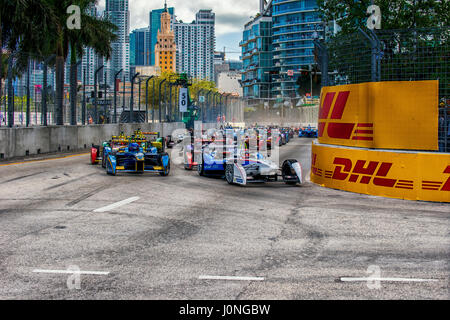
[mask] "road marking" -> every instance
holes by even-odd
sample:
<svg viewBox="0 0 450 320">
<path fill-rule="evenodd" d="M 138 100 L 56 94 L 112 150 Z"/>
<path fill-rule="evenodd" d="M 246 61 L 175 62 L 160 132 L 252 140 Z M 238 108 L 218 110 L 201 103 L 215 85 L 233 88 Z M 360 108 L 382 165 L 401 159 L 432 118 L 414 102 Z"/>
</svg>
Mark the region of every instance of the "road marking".
<svg viewBox="0 0 450 320">
<path fill-rule="evenodd" d="M 35 269 L 34 268 L 33 273 L 43 273 L 62 274 L 74 274 L 93 275 L 109 275 L 110 272 L 94 271 L 80 271 L 60 270 L 49 270 L 39 269 Z"/>
<path fill-rule="evenodd" d="M 266 279 L 262 277 L 249 277 L 229 276 L 200 276 L 199 279 L 202 280 L 219 280 L 238 281 L 263 281 Z"/>
<path fill-rule="evenodd" d="M 114 209 L 125 205 L 136 201 L 140 199 L 139 197 L 131 197 L 133 198 L 126 199 L 101 208 L 95 210 L 92 212 L 106 212 Z"/>
<path fill-rule="evenodd" d="M 339 279 L 343 282 L 368 282 L 368 281 L 372 282 L 376 281 L 385 282 L 437 282 L 440 280 L 436 279 L 424 279 L 404 278 L 356 278 L 346 277 L 342 277 Z"/>
<path fill-rule="evenodd" d="M 81 156 L 90 155 L 90 153 L 82 153 L 84 154 L 79 154 L 66 156 L 62 157 L 52 158 L 40 160 L 31 160 L 20 162 L 4 164 L 0 164 L 0 167 L 4 166 L 8 166 L 24 164 L 40 162 L 48 161 L 65 159 L 68 158 Z"/>
</svg>

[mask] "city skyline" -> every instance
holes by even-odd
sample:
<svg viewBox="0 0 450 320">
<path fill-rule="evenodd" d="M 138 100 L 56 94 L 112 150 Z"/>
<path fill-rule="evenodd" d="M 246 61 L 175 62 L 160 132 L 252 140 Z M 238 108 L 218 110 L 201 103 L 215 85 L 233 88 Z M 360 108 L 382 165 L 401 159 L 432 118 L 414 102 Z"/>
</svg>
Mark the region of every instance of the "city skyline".
<svg viewBox="0 0 450 320">
<path fill-rule="evenodd" d="M 216 16 L 216 50 L 222 50 L 226 46 L 227 55 L 227 59 L 239 60 L 239 42 L 241 39 L 243 25 L 249 20 L 250 16 L 255 16 L 259 8 L 259 0 L 253 0 L 244 2 L 237 0 L 230 0 L 226 2 L 222 2 L 214 0 L 199 0 L 194 2 L 190 2 L 181 0 L 169 0 L 166 4 L 170 7 L 175 7 L 176 11 L 175 13 L 178 20 L 188 23 L 192 22 L 193 18 L 199 9 L 212 9 Z M 149 26 L 148 15 L 151 10 L 160 9 L 164 5 L 163 1 L 154 1 L 150 3 L 146 0 L 129 0 L 130 20 L 130 29 L 133 30 Z M 100 0 L 98 6 L 100 11 L 103 11 L 105 7 L 105 0 Z"/>
</svg>

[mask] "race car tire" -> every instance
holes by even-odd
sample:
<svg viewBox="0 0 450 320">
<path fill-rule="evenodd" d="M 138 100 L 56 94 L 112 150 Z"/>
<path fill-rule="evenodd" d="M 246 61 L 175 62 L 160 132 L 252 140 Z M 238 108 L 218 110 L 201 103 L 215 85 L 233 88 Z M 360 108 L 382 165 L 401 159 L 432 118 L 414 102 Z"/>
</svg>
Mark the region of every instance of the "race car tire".
<svg viewBox="0 0 450 320">
<path fill-rule="evenodd" d="M 282 174 L 283 180 L 285 180 L 286 172 L 286 170 L 289 170 L 290 172 L 293 163 L 297 163 L 299 162 L 295 159 L 287 159 L 289 160 L 285 160 L 282 167 Z M 297 185 L 298 182 L 290 181 L 286 181 L 284 182 L 288 185 Z"/>
<path fill-rule="evenodd" d="M 112 170 L 109 164 L 107 164 L 107 168 L 106 169 L 107 175 L 114 176 L 116 176 L 116 172 Z"/>
<path fill-rule="evenodd" d="M 169 163 L 167 168 L 164 169 L 164 171 L 160 172 L 160 175 L 163 176 L 168 176 L 170 173 L 170 163 Z"/>
<path fill-rule="evenodd" d="M 194 170 L 193 169 L 192 166 L 191 166 L 188 164 L 184 164 L 184 169 L 190 171 Z"/>
<path fill-rule="evenodd" d="M 204 176 L 205 173 L 204 168 L 204 161 L 203 156 L 202 154 L 202 159 L 201 163 L 198 164 L 197 167 L 198 174 L 201 176 Z"/>
<path fill-rule="evenodd" d="M 106 168 L 106 158 L 104 154 L 102 156 L 102 167 L 105 168 Z"/>
<path fill-rule="evenodd" d="M 235 183 L 233 182 L 234 176 L 234 164 L 228 164 L 226 165 L 225 174 L 225 178 L 228 184 L 232 185 Z"/>
</svg>

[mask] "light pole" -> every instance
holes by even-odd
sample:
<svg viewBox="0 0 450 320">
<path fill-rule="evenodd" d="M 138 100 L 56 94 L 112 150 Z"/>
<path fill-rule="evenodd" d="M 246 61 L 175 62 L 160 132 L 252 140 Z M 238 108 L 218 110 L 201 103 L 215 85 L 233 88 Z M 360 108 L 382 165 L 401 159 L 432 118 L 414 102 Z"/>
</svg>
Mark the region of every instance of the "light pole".
<svg viewBox="0 0 450 320">
<path fill-rule="evenodd" d="M 71 118 L 70 123 L 72 126 L 77 125 L 76 113 L 77 95 L 77 91 L 79 91 L 75 87 L 75 90 L 70 90 L 70 94 L 71 94 L 70 98 L 71 106 Z M 77 69 L 79 65 L 80 65 L 82 61 L 81 60 L 77 62 L 76 62 L 75 66 L 72 66 L 71 64 L 71 71 L 73 67 L 74 68 Z M 76 84 L 78 79 L 72 79 Z M 72 77 L 72 72 L 71 75 Z M 76 85 L 76 86 L 77 87 L 77 83 Z M 71 88 L 72 89 L 72 85 Z"/>
<path fill-rule="evenodd" d="M 107 111 L 106 113 L 107 107 L 107 71 L 105 71 L 105 76 L 104 83 L 105 87 L 104 88 L 104 119 L 105 123 L 109 123 L 106 121 L 107 117 Z"/>
<path fill-rule="evenodd" d="M 159 84 L 159 120 L 160 124 L 162 121 L 162 117 L 161 102 L 161 89 L 162 85 L 166 80 L 167 79 L 163 79 Z"/>
<path fill-rule="evenodd" d="M 153 89 L 152 102 L 152 123 L 154 123 L 155 119 L 155 102 L 156 92 L 155 94 L 156 88 L 156 84 L 155 82 L 156 78 L 153 78 L 153 86 L 152 91 Z"/>
<path fill-rule="evenodd" d="M 117 123 L 117 81 L 119 74 L 124 70 L 122 69 L 116 73 L 114 77 L 114 114 L 113 123 Z"/>
<path fill-rule="evenodd" d="M 86 123 L 86 68 L 84 68 L 83 73 L 83 91 L 82 108 L 82 125 L 84 126 Z"/>
<path fill-rule="evenodd" d="M 206 102 L 207 100 L 206 109 L 206 121 L 209 121 L 208 110 L 208 108 L 211 109 L 210 103 L 210 99 L 211 93 L 213 93 L 212 91 L 208 91 L 207 95 L 206 96 Z"/>
<path fill-rule="evenodd" d="M 101 66 L 95 71 L 94 76 L 94 123 L 97 124 L 98 124 L 98 115 L 97 92 L 97 74 L 102 70 L 104 66 Z"/>
<path fill-rule="evenodd" d="M 42 105 L 43 121 L 43 125 L 46 126 L 48 125 L 47 120 L 47 83 L 48 63 L 57 55 L 53 54 L 44 61 L 43 68 L 43 90 Z M 22 117 L 23 119 L 23 115 L 22 113 Z"/>
<path fill-rule="evenodd" d="M 130 123 L 133 123 L 134 119 L 134 113 L 133 109 L 134 105 L 134 82 L 136 78 L 137 77 L 138 77 L 140 73 L 137 73 L 132 77 L 131 82 L 131 92 L 130 109 Z"/>
<path fill-rule="evenodd" d="M 148 94 L 148 90 L 149 82 L 153 77 L 154 79 L 154 76 L 150 76 L 146 81 L 146 116 L 145 114 L 146 123 L 148 123 Z"/>
</svg>

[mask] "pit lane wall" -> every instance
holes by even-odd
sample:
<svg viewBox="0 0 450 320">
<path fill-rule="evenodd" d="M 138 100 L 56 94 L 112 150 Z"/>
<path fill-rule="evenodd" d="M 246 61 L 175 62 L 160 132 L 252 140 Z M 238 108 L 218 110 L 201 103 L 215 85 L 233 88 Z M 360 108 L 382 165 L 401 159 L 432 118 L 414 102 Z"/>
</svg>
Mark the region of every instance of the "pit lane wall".
<svg viewBox="0 0 450 320">
<path fill-rule="evenodd" d="M 446 154 L 427 152 L 419 152 L 367 149 L 336 146 L 313 143 L 312 154 L 311 181 L 324 187 L 371 195 L 411 200 L 418 200 L 442 202 L 450 202 L 450 154 Z"/>
<path fill-rule="evenodd" d="M 371 195 L 412 200 L 450 202 L 450 154 L 429 152 L 438 150 L 438 81 L 407 81 L 402 82 L 389 82 L 367 83 L 328 87 L 322 89 L 319 113 L 319 141 L 313 143 L 312 152 L 311 181 L 324 187 Z"/>
<path fill-rule="evenodd" d="M 83 150 L 90 147 L 93 144 L 101 144 L 103 141 L 111 139 L 111 136 L 120 134 L 122 132 L 129 135 L 139 128 L 145 132 L 159 132 L 164 136 L 170 135 L 175 129 L 184 129 L 186 124 L 177 122 L 176 123 L 134 124 L 112 124 L 100 125 L 78 126 L 59 126 L 39 127 L 17 128 L 0 128 L 0 159 L 8 159 L 30 155 L 42 154 L 54 152 L 58 152 Z"/>
</svg>

